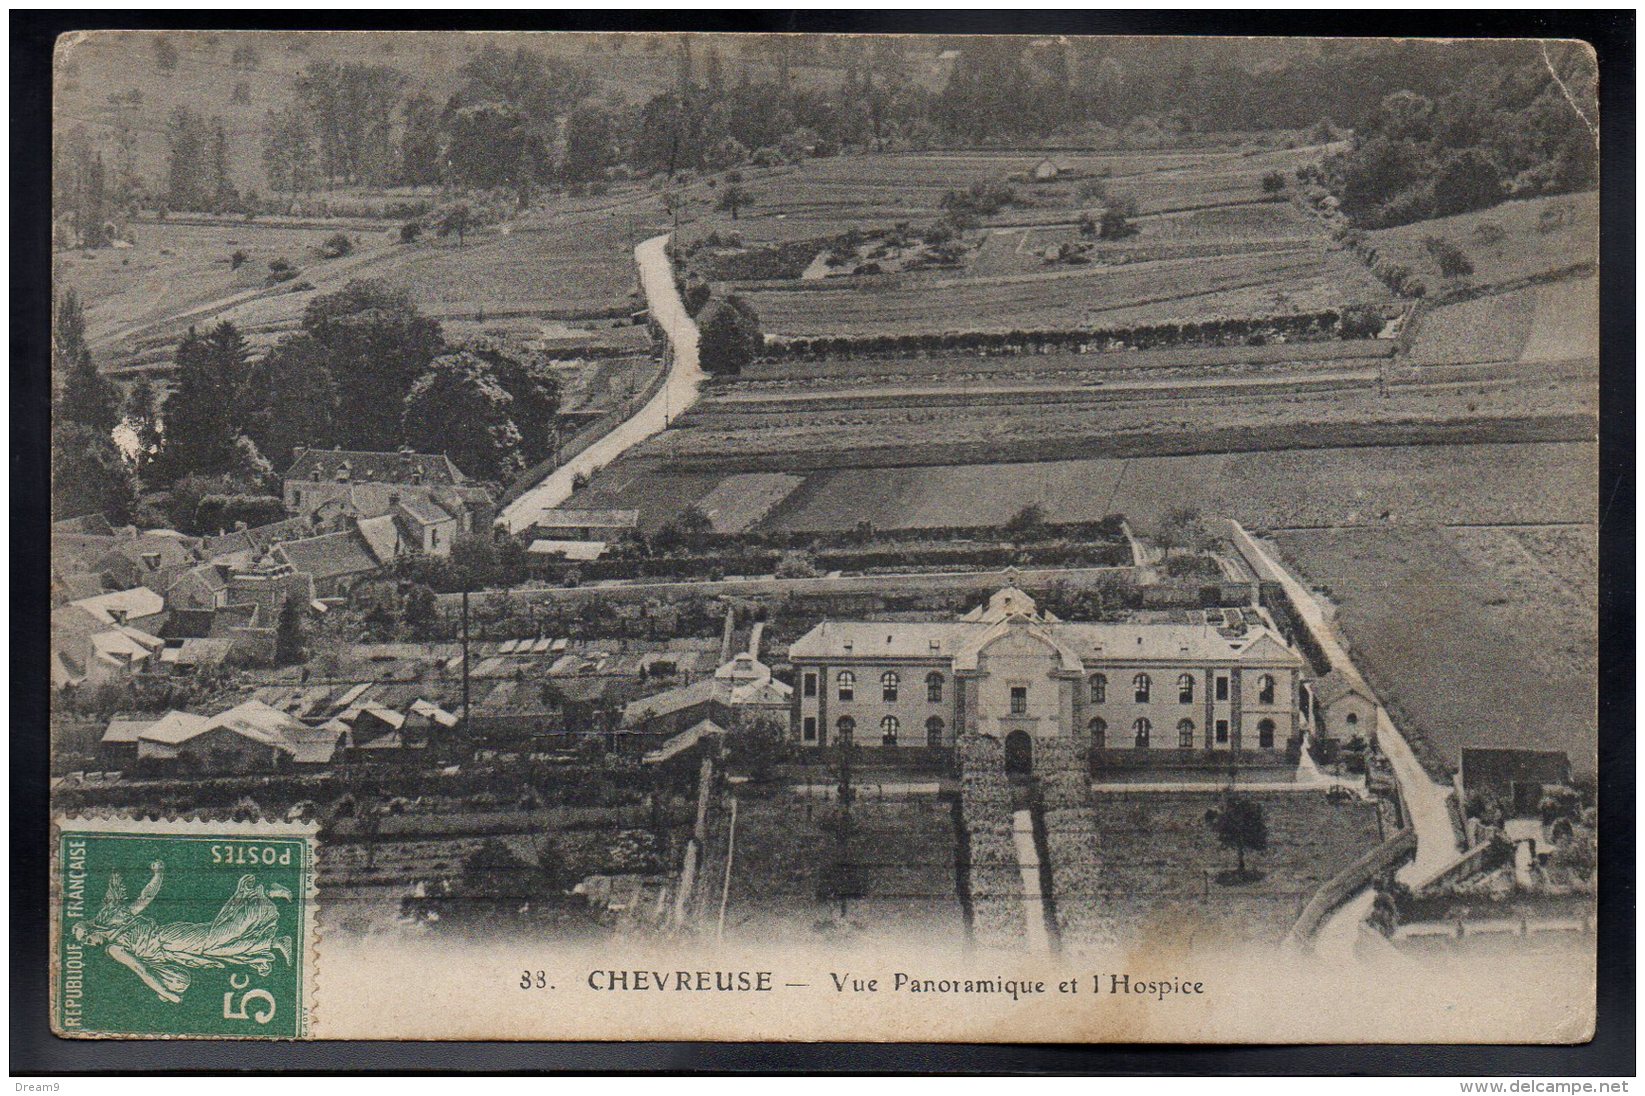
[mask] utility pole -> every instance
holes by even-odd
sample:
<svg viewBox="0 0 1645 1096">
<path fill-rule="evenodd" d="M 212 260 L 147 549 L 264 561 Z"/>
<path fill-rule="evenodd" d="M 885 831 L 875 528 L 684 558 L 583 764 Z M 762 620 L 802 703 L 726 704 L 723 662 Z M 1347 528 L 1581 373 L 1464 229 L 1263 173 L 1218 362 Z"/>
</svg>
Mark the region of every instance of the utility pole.
<svg viewBox="0 0 1645 1096">
<path fill-rule="evenodd" d="M 469 640 L 469 585 L 466 581 L 462 590 L 461 613 L 462 651 L 462 688 L 463 722 L 465 734 L 471 734 L 470 713 L 470 663 Z"/>
</svg>

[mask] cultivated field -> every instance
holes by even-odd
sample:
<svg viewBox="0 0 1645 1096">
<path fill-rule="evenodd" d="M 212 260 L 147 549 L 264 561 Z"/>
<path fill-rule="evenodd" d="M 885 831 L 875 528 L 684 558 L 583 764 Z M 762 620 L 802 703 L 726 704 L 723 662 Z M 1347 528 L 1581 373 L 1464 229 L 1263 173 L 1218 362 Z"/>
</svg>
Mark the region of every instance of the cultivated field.
<svg viewBox="0 0 1645 1096">
<path fill-rule="evenodd" d="M 1379 842 L 1376 805 L 1360 802 L 1332 803 L 1315 793 L 1252 793 L 1262 805 L 1268 833 L 1268 850 L 1246 854 L 1249 867 L 1262 875 L 1252 883 L 1220 883 L 1216 877 L 1235 868 L 1234 852 L 1221 847 L 1205 821 L 1205 811 L 1219 804 L 1219 795 L 1199 793 L 1102 793 L 1092 795 L 1102 853 L 1096 871 L 1076 871 L 1087 890 L 1075 890 L 1058 882 L 1057 864 L 1052 864 L 1053 893 L 1059 912 L 1076 904 L 1086 904 L 1095 924 L 1106 924 L 1111 937 L 1122 946 L 1142 948 L 1196 948 L 1279 942 L 1316 889 Z"/>
<path fill-rule="evenodd" d="M 978 464 L 848 468 L 815 471 L 755 528 L 789 532 L 851 529 L 863 520 L 885 529 L 1002 523 L 1029 502 L 1039 502 L 1054 521 L 1096 520 L 1110 513 L 1126 513 L 1139 528 L 1151 525 L 1171 506 L 1195 505 L 1208 514 L 1232 516 L 1257 529 L 1552 521 L 1582 523 L 1593 521 L 1597 451 L 1591 442 L 1378 446 Z M 723 480 L 739 478 L 708 473 L 676 473 L 650 460 L 623 460 L 596 476 L 592 489 L 577 496 L 591 505 L 637 507 L 648 530 L 703 501 Z"/>
<path fill-rule="evenodd" d="M 1368 674 L 1402 728 L 1428 743 L 1435 767 L 1456 766 L 1463 746 L 1517 746 L 1565 750 L 1578 772 L 1592 772 L 1597 744 L 1594 682 L 1597 672 L 1596 534 L 1592 524 L 1560 528 L 1353 530 L 1280 533 L 1274 538 L 1288 561 L 1335 602 L 1357 664 Z"/>
<path fill-rule="evenodd" d="M 853 859 L 860 868 L 866 896 L 850 900 L 843 920 L 837 903 L 821 901 L 817 894 L 818 881 L 834 857 L 833 837 L 823 824 L 834 804 L 781 792 L 769 798 L 745 796 L 739 800 L 731 882 L 725 921 L 725 939 L 763 943 L 838 943 L 917 939 L 930 946 L 962 946 L 965 939 L 964 918 L 956 886 L 956 837 L 950 805 L 930 795 L 896 800 L 861 797 L 851 810 L 855 826 Z M 703 883 L 718 895 L 724 878 L 710 873 Z"/>
<path fill-rule="evenodd" d="M 1597 262 L 1599 237 L 1598 193 L 1591 192 L 1508 202 L 1489 209 L 1367 233 L 1367 243 L 1376 248 L 1380 259 L 1405 265 L 1427 285 L 1430 293 L 1438 293 L 1446 281 L 1423 241 L 1436 235 L 1460 248 L 1475 268 L 1464 284 L 1495 285 Z"/>
<path fill-rule="evenodd" d="M 138 243 L 130 249 L 59 253 L 56 261 L 59 284 L 76 287 L 88 301 L 88 326 L 95 351 L 107 366 L 166 365 L 179 335 L 186 325 L 233 321 L 257 344 L 266 344 L 297 326 L 309 300 L 359 278 L 375 278 L 408 290 L 420 310 L 451 324 L 449 335 L 504 334 L 538 339 L 548 346 L 567 340 L 641 350 L 646 345 L 643 331 L 634 330 L 627 317 L 638 307 L 632 247 L 655 228 L 655 196 L 636 191 L 623 198 L 555 200 L 508 224 L 471 232 L 465 241 L 428 237 L 410 245 L 398 242 L 398 222 L 304 221 L 301 228 L 239 223 L 147 223 L 137 226 Z M 355 243 L 355 252 L 341 259 L 323 260 L 316 249 L 336 231 L 345 231 Z M 296 278 L 272 287 L 265 284 L 270 259 L 285 258 L 300 270 Z M 243 266 L 233 271 L 229 259 L 237 250 L 247 253 Z"/>
<path fill-rule="evenodd" d="M 1195 505 L 1207 513 L 1234 517 L 1253 528 L 1453 522 L 1592 521 L 1596 448 L 1584 443 L 1533 443 L 1515 445 L 1457 445 L 1298 450 L 1130 459 L 1108 459 L 829 471 L 813 474 L 772 526 L 785 531 L 849 528 L 862 519 L 884 528 L 1000 523 L 1028 501 L 1038 501 L 1054 521 L 1093 520 L 1119 512 L 1146 526 L 1172 506 Z"/>
<path fill-rule="evenodd" d="M 1597 278 L 1573 277 L 1442 306 L 1421 315 L 1409 360 L 1418 366 L 1478 362 L 1542 362 L 1597 357 L 1599 327 Z"/>
<path fill-rule="evenodd" d="M 349 269 L 389 245 L 388 227 L 355 220 L 334 223 L 300 222 L 302 227 L 265 223 L 172 221 L 135 224 L 136 241 L 131 247 L 59 252 L 54 256 L 54 284 L 75 288 L 86 303 L 87 333 L 94 346 L 118 337 L 123 331 L 169 318 L 184 311 L 243 294 L 268 290 L 269 261 L 284 258 L 301 271 L 296 281 L 328 275 L 334 267 Z M 356 257 L 322 260 L 317 249 L 339 230 L 356 242 Z M 236 269 L 230 262 L 236 251 L 245 253 L 245 261 Z M 289 294 L 291 282 L 280 290 Z"/>
<path fill-rule="evenodd" d="M 1388 292 L 1348 255 L 1305 246 L 1239 255 L 1072 267 L 985 278 L 936 272 L 865 277 L 833 282 L 794 282 L 780 289 L 764 288 L 747 293 L 769 333 L 783 335 L 915 333 L 1113 326 L 1273 314 L 1387 300 Z"/>
<path fill-rule="evenodd" d="M 802 476 L 757 473 L 728 476 L 695 504 L 709 518 L 716 533 L 740 533 L 752 528 L 804 481 Z"/>
</svg>

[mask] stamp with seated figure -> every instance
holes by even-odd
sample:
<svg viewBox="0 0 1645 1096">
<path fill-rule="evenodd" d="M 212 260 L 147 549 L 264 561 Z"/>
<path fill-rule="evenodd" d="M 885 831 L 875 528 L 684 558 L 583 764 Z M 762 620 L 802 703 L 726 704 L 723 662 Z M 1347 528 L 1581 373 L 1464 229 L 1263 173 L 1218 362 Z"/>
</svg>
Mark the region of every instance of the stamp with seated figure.
<svg viewBox="0 0 1645 1096">
<path fill-rule="evenodd" d="M 300 1038 L 307 1034 L 311 1017 L 314 958 L 314 827 L 306 824 L 137 820 L 101 817 L 57 820 L 52 898 L 55 939 L 52 1016 L 57 1034 L 70 1037 L 113 1036 Z"/>
</svg>

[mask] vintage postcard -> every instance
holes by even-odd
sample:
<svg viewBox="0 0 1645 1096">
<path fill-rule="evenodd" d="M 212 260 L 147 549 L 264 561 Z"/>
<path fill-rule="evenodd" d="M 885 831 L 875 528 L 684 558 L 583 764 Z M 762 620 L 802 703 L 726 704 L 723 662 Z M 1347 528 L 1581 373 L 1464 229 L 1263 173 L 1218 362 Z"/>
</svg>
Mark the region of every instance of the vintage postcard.
<svg viewBox="0 0 1645 1096">
<path fill-rule="evenodd" d="M 1595 1030 L 1599 338 L 1598 65 L 1582 41 L 794 34 L 81 31 L 58 40 L 52 102 L 51 955 L 51 1026 L 64 1038 L 1576 1044 Z"/>
</svg>

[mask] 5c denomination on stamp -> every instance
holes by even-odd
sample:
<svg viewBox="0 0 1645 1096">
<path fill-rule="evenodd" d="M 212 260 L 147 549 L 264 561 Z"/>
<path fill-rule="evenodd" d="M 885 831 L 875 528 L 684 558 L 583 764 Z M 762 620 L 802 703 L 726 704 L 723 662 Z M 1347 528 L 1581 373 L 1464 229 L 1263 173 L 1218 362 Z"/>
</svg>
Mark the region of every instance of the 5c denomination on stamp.
<svg viewBox="0 0 1645 1096">
<path fill-rule="evenodd" d="M 60 1036 L 117 1036 L 299 1038 L 307 1033 L 312 1008 L 315 829 L 308 824 L 247 822 L 151 821 L 101 817 L 57 820 L 53 885 L 53 1024 Z"/>
</svg>

